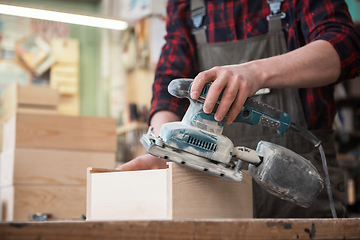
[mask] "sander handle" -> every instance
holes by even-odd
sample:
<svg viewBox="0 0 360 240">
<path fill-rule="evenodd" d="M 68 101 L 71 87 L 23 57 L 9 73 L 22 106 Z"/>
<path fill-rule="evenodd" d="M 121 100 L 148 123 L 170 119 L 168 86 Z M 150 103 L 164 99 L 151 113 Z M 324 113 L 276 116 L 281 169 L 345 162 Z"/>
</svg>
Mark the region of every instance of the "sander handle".
<svg viewBox="0 0 360 240">
<path fill-rule="evenodd" d="M 237 122 L 244 122 L 253 125 L 259 124 L 268 127 L 275 128 L 279 134 L 283 134 L 289 127 L 291 122 L 288 114 L 278 109 L 264 103 L 259 102 L 251 98 L 247 98 L 242 109 L 234 121 Z M 212 83 L 207 83 L 201 92 L 199 97 L 197 101 L 204 103 L 209 90 Z M 192 83 L 189 79 L 183 79 L 182 82 L 187 82 L 188 88 L 187 94 L 190 95 Z M 215 110 L 217 107 L 220 103 L 224 91 L 222 91 L 217 100 Z"/>
<path fill-rule="evenodd" d="M 237 122 L 243 122 L 248 123 L 252 125 L 256 125 L 259 124 L 271 128 L 275 128 L 280 135 L 285 133 L 285 132 L 289 127 L 291 123 L 290 116 L 285 112 L 264 103 L 255 100 L 251 98 L 247 98 L 242 109 L 234 121 Z"/>
</svg>

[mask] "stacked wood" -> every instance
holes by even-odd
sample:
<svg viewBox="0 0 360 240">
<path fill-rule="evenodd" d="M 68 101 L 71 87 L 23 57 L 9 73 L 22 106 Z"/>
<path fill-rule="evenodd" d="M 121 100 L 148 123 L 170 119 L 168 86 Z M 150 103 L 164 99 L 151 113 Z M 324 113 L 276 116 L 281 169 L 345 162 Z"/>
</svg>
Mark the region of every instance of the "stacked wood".
<svg viewBox="0 0 360 240">
<path fill-rule="evenodd" d="M 86 213 L 86 168 L 91 167 L 114 168 L 115 164 L 116 140 L 116 120 L 108 118 L 60 115 L 53 112 L 46 113 L 42 111 L 24 112 L 13 104 L 12 115 L 3 125 L 3 150 L 0 161 L 0 197 L 1 209 L 0 220 L 7 221 L 19 221 L 28 220 L 29 215 L 40 213 L 50 214 L 56 219 L 79 219 Z M 33 99 L 34 95 L 29 94 L 29 99 Z M 13 97 L 18 103 L 19 97 Z M 43 96 L 47 94 L 38 93 Z"/>
<path fill-rule="evenodd" d="M 59 94 L 57 90 L 46 87 L 32 86 L 24 86 L 17 83 L 13 83 L 8 87 L 4 93 L 3 97 L 2 116 L 4 122 L 8 121 L 10 118 L 14 117 L 17 112 L 31 112 L 53 114 L 57 114 L 58 112 Z"/>
</svg>

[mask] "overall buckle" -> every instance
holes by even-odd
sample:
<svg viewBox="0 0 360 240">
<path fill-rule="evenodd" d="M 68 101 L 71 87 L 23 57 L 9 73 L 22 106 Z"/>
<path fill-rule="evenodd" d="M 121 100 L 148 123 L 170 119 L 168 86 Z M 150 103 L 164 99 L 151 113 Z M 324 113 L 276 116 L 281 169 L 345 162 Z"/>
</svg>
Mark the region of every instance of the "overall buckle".
<svg viewBox="0 0 360 240">
<path fill-rule="evenodd" d="M 267 1 L 270 7 L 270 13 L 267 17 L 267 21 L 268 20 L 273 17 L 279 17 L 279 15 L 281 19 L 283 19 L 287 16 L 286 15 L 285 13 L 281 11 L 281 3 L 285 0 L 269 0 Z"/>
<path fill-rule="evenodd" d="M 206 26 L 202 26 L 203 22 L 203 19 L 206 14 L 206 7 L 204 6 L 202 7 L 192 11 L 191 16 L 193 22 L 194 28 L 193 32 L 202 29 L 206 29 Z"/>
</svg>

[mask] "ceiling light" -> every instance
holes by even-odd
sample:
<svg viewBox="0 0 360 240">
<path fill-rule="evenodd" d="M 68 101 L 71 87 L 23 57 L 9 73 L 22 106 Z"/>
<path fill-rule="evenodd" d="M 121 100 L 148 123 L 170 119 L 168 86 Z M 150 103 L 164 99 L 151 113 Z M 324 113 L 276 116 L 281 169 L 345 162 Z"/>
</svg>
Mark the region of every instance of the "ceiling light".
<svg viewBox="0 0 360 240">
<path fill-rule="evenodd" d="M 76 14 L 59 12 L 55 11 L 38 9 L 26 7 L 6 5 L 4 4 L 0 4 L 0 14 L 12 15 L 15 16 L 31 18 L 46 20 L 74 24 L 103 28 L 119 30 L 123 30 L 127 28 L 128 24 L 124 21 L 103 18 Z"/>
</svg>

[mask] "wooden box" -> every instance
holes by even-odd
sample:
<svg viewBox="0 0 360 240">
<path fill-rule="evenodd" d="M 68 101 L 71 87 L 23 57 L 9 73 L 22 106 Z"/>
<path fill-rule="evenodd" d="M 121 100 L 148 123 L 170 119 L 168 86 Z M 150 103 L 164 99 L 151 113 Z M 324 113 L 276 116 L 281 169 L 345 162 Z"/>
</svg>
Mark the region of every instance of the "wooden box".
<svg viewBox="0 0 360 240">
<path fill-rule="evenodd" d="M 98 169 L 88 169 L 87 193 L 87 208 L 86 215 L 88 220 L 149 220 L 182 219 L 227 218 L 252 218 L 253 214 L 252 207 L 252 180 L 250 174 L 246 171 L 243 172 L 243 180 L 239 183 L 185 167 L 170 162 L 168 169 L 124 172 Z"/>
<path fill-rule="evenodd" d="M 0 119 L 0 154 L 2 152 L 3 144 L 3 121 L 1 117 Z"/>
<path fill-rule="evenodd" d="M 81 219 L 82 215 L 85 214 L 86 204 L 86 186 L 82 185 L 77 186 L 65 185 L 56 185 L 52 186 L 48 185 L 18 185 L 1 188 L 1 206 L 2 212 L 0 221 L 21 221 L 28 220 L 29 214 L 42 213 L 51 213 L 55 219 Z"/>
<path fill-rule="evenodd" d="M 2 153 L 1 152 L 0 169 L 0 187 L 15 185 L 43 184 L 46 185 L 86 185 L 87 167 L 115 168 L 115 153 L 109 152 L 75 151 L 62 150 L 40 149 L 19 148 L 15 149 L 10 149 Z"/>
<path fill-rule="evenodd" d="M 116 119 L 110 118 L 95 117 L 75 116 L 53 115 L 45 114 L 17 113 L 15 116 L 4 124 L 3 135 L 3 151 L 10 149 L 21 148 L 34 148 L 91 151 L 116 152 L 117 139 L 116 134 Z"/>
<path fill-rule="evenodd" d="M 14 116 L 16 112 L 24 112 L 41 113 L 54 114 L 58 113 L 59 95 L 58 90 L 47 87 L 31 86 L 25 86 L 14 83 L 9 86 L 4 93 L 3 100 L 3 119 L 5 123 L 7 121 Z"/>
</svg>

